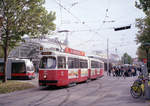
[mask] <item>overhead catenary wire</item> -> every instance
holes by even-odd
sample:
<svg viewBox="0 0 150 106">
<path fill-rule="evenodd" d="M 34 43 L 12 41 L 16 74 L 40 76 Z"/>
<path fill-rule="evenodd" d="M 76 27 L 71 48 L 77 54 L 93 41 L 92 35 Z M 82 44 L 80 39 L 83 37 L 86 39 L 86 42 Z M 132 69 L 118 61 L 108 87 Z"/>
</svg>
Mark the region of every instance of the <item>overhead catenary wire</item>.
<svg viewBox="0 0 150 106">
<path fill-rule="evenodd" d="M 106 22 L 102 23 L 101 27 L 99 29 L 95 29 L 91 28 L 87 23 L 89 22 L 85 22 L 83 21 L 72 13 L 73 12 L 69 12 L 71 11 L 69 10 L 59 2 L 57 1 L 59 0 L 55 0 L 60 7 L 62 8 L 74 18 L 88 28 L 90 29 L 80 30 L 75 30 L 70 32 L 75 32 L 88 31 L 94 33 L 96 35 L 100 36 L 101 34 L 99 32 L 102 28 Z M 87 42 L 93 43 L 94 40 L 93 40 L 95 36 L 94 37 L 92 36 L 91 35 L 90 39 L 84 42 L 81 43 L 83 44 L 77 44 L 80 46 L 84 44 L 84 45 L 88 43 Z M 104 21 L 108 18 L 107 17 L 111 18 L 108 16 L 108 10 L 109 10 L 107 7 L 106 11 Z M 114 29 L 112 28 L 114 27 L 110 28 L 110 29 Z"/>
<path fill-rule="evenodd" d="M 100 28 L 96 29 L 99 31 L 101 30 L 105 23 L 106 22 L 108 21 L 104 21 L 107 19 L 105 18 L 109 18 L 108 13 L 108 9 L 107 7 L 104 19 L 102 24 Z M 96 33 L 94 34 L 99 35 L 100 35 L 99 32 L 92 30 L 89 31 Z M 90 41 L 94 41 L 91 39 L 95 38 L 92 36 L 88 41 L 84 42 L 85 43 L 89 42 Z M 116 22 L 113 20 L 111 21 L 109 22 Z M 89 27 L 88 25 L 87 27 Z M 79 45 L 81 45 L 80 43 Z M 85 24 L 86 26 L 86 23 Z M 82 44 L 83 44 L 83 43 L 82 43 Z"/>
<path fill-rule="evenodd" d="M 59 2 L 57 1 L 59 0 L 55 0 L 60 7 L 61 7 L 71 15 L 77 20 L 80 22 L 82 22 L 82 24 L 83 24 L 90 29 L 93 29 L 91 27 L 87 25 L 77 17 L 74 15 L 66 8 Z M 96 34 L 101 35 L 96 31 L 90 30 L 90 31 L 95 33 Z M 94 37 L 92 37 L 88 40 L 92 40 L 90 39 Z"/>
<path fill-rule="evenodd" d="M 60 24 L 62 24 L 62 8 L 60 6 Z M 61 0 L 59 0 L 60 5 L 61 4 Z"/>
<path fill-rule="evenodd" d="M 66 11 L 73 17 L 80 22 L 82 22 L 79 18 L 74 15 L 66 8 L 57 0 L 55 0 L 58 5 Z"/>
</svg>

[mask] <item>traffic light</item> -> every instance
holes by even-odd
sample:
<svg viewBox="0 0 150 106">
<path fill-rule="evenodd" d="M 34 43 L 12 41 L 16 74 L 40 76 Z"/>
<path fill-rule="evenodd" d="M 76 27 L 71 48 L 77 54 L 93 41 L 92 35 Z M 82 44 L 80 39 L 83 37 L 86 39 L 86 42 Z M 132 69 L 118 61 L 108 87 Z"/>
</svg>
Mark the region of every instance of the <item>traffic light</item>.
<svg viewBox="0 0 150 106">
<path fill-rule="evenodd" d="M 131 25 L 122 27 L 114 28 L 114 31 L 124 30 L 132 28 L 131 27 Z"/>
</svg>

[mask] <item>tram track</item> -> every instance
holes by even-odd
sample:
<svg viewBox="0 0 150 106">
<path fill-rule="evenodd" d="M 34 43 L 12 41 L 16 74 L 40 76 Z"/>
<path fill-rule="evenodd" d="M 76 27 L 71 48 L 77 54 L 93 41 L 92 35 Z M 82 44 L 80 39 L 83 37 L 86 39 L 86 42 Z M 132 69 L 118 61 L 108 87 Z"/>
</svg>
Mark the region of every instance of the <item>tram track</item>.
<svg viewBox="0 0 150 106">
<path fill-rule="evenodd" d="M 14 103 L 14 101 L 26 100 L 24 99 L 28 98 L 26 95 L 30 94 L 28 93 L 29 91 L 32 92 L 36 92 L 37 91 L 34 87 L 33 89 L 22 91 L 14 93 L 4 94 L 6 95 L 2 96 L 4 95 L 0 96 L 0 102 L 1 100 L 0 106 L 2 106 L 6 105 L 6 106 L 12 103 Z M 10 99 L 13 97 L 17 97 L 12 100 Z M 9 101 L 4 101 L 7 100 Z M 23 94 L 24 96 L 22 96 Z M 19 96 L 18 97 L 18 95 L 19 95 Z M 3 102 L 3 103 L 2 104 L 2 102 Z"/>
<path fill-rule="evenodd" d="M 113 92 L 114 93 L 110 92 L 113 91 L 111 86 L 108 86 L 108 84 L 113 84 L 114 86 L 118 86 L 120 82 L 117 77 L 117 81 L 116 78 L 111 79 L 113 80 L 109 80 L 109 83 L 104 85 L 104 87 L 105 89 L 100 89 L 104 92 L 103 93 L 98 95 L 98 98 L 94 100 L 94 101 L 89 104 L 89 106 L 92 106 L 95 102 L 96 104 L 99 103 L 101 101 L 102 101 L 107 98 L 112 98 L 112 97 L 116 98 L 114 97 L 118 95 Z M 106 88 L 108 90 L 105 90 Z M 115 84 L 114 82 L 115 79 Z"/>
<path fill-rule="evenodd" d="M 42 103 L 38 103 L 42 101 L 49 96 L 50 92 L 40 98 L 36 100 L 29 103 L 28 106 L 38 106 Z"/>
<path fill-rule="evenodd" d="M 103 83 L 99 82 L 99 80 L 95 81 L 98 83 L 98 87 L 93 91 L 87 94 L 86 96 L 92 95 L 93 94 L 98 91 L 98 90 L 102 88 L 102 84 Z"/>
<path fill-rule="evenodd" d="M 104 98 L 105 98 L 106 95 L 108 95 L 107 91 L 104 89 L 102 88 L 105 86 L 107 86 L 107 84 L 105 85 L 106 84 L 102 85 L 103 84 L 102 81 L 98 80 L 96 80 L 92 82 L 92 85 L 91 84 L 91 83 L 87 84 L 89 83 L 86 84 L 89 85 L 90 86 L 85 89 L 92 89 L 90 88 L 94 89 L 93 88 L 95 89 L 93 90 L 92 91 L 87 93 L 88 94 L 82 95 L 79 97 L 70 101 L 66 102 L 66 104 L 64 105 L 69 106 L 75 104 L 75 105 L 79 105 L 79 103 L 78 102 L 83 100 L 84 101 L 83 99 L 87 98 L 88 96 L 92 96 L 93 95 L 97 97 L 98 98 L 94 98 L 96 99 L 90 102 L 92 103 L 90 103 L 86 106 L 92 106 L 93 104 L 98 102 Z M 80 88 L 81 91 L 83 89 L 84 90 L 83 86 L 81 90 Z M 73 95 L 71 92 L 70 96 L 70 98 L 72 94 Z M 112 80 L 110 83 L 113 82 Z M 94 85 L 96 84 L 96 86 L 93 86 Z M 101 90 L 103 91 L 100 91 Z"/>
<path fill-rule="evenodd" d="M 69 99 L 73 93 L 72 92 L 74 92 L 84 90 L 84 88 L 88 89 L 86 86 L 81 88 L 82 89 L 76 89 L 72 91 L 70 91 L 68 88 L 68 93 L 64 100 L 57 106 L 61 106 L 73 103 L 73 104 L 77 104 L 75 101 L 81 100 L 83 98 L 91 95 L 96 93 L 102 86 L 102 83 L 98 81 L 97 82 L 97 86 L 95 90 L 85 95 L 79 97 L 73 100 L 69 101 Z M 89 85 L 88 82 L 87 85 Z M 91 88 L 91 87 L 90 86 L 90 88 Z M 94 88 L 94 87 L 93 86 L 93 88 Z"/>
<path fill-rule="evenodd" d="M 70 91 L 67 87 L 66 89 L 68 94 L 67 94 L 65 98 L 62 102 L 57 105 L 60 106 L 64 106 L 62 105 L 68 101 L 71 94 L 70 95 Z"/>
<path fill-rule="evenodd" d="M 43 96 L 35 101 L 31 102 L 28 106 L 37 106 L 41 105 L 41 106 L 46 103 L 48 103 L 59 98 L 66 96 L 64 100 L 60 103 L 59 104 L 58 106 L 62 106 L 62 104 L 64 104 L 69 98 L 70 94 L 69 93 L 68 94 L 69 90 L 68 88 L 64 89 L 66 90 L 67 94 L 60 94 L 62 93 L 58 94 L 60 93 L 56 94 L 55 93 L 58 91 L 54 90 L 53 92 L 49 92 L 49 93 Z M 54 95 L 54 94 L 56 95 L 52 97 L 54 98 L 49 97 L 51 98 L 47 98 L 50 94 L 53 95 Z M 58 88 L 58 90 L 59 90 L 59 89 Z"/>
</svg>

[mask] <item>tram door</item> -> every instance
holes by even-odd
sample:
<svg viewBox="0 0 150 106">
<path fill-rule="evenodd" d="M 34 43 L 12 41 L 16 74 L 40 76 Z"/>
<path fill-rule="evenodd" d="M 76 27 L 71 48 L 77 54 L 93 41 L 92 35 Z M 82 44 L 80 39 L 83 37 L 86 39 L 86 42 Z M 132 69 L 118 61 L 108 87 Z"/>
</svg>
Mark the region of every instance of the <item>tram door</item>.
<svg viewBox="0 0 150 106">
<path fill-rule="evenodd" d="M 11 79 L 11 74 L 12 62 L 9 58 L 8 60 L 7 69 L 7 79 Z"/>
</svg>

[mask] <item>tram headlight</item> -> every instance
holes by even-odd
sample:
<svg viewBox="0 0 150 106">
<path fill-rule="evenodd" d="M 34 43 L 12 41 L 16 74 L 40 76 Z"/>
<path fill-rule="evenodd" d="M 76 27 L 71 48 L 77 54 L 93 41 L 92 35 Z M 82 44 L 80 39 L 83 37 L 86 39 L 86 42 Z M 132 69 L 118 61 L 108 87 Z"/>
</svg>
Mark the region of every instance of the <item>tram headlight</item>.
<svg viewBox="0 0 150 106">
<path fill-rule="evenodd" d="M 42 77 L 45 79 L 48 77 L 45 75 Z"/>
</svg>

